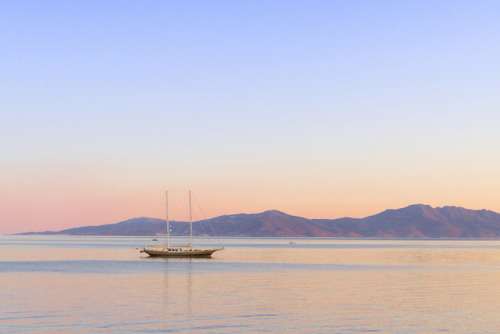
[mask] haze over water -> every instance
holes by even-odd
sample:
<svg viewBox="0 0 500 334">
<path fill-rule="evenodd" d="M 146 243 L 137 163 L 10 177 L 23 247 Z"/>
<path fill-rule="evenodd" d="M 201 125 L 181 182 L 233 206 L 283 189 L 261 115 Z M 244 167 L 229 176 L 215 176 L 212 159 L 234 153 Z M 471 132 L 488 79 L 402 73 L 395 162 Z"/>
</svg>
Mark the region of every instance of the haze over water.
<svg viewBox="0 0 500 334">
<path fill-rule="evenodd" d="M 299 333 L 410 332 L 496 333 L 500 326 L 498 311 L 500 307 L 500 240 L 381 240 L 317 239 L 294 239 L 295 245 L 288 244 L 293 239 L 221 239 L 227 249 L 214 254 L 214 259 L 152 259 L 145 257 L 135 248 L 151 243 L 151 238 L 128 237 L 2 236 L 0 246 L 1 330 L 12 333 L 69 332 L 175 332 L 198 333 L 275 332 Z"/>
</svg>

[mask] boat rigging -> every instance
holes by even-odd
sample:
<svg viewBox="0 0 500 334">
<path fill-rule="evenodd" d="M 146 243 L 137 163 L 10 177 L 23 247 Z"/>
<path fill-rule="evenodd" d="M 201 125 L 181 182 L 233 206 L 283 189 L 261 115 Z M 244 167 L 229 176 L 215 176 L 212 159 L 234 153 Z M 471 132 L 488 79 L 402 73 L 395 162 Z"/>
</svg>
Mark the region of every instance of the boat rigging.
<svg viewBox="0 0 500 334">
<path fill-rule="evenodd" d="M 190 231 L 189 244 L 185 245 L 170 245 L 170 227 L 169 214 L 168 195 L 168 191 L 166 191 L 166 212 L 167 234 L 167 241 L 165 244 L 155 245 L 151 245 L 144 247 L 141 251 L 153 257 L 211 257 L 214 252 L 224 249 L 223 247 L 219 248 L 213 247 L 214 248 L 203 249 L 193 248 L 192 233 L 193 233 L 192 222 L 192 194 L 189 190 L 189 217 Z"/>
</svg>

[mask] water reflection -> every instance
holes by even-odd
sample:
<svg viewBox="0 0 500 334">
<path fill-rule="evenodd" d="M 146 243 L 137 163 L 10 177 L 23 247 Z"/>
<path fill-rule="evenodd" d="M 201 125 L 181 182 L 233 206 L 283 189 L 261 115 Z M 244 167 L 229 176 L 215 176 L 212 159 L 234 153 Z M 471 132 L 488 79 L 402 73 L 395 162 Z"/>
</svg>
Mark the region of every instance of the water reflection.
<svg viewBox="0 0 500 334">
<path fill-rule="evenodd" d="M 102 247 L 98 241 L 93 246 L 73 248 L 70 242 L 54 247 L 55 240 L 37 250 L 0 244 L 0 293 L 3 301 L 0 305 L 0 320 L 4 332 L 84 332 L 88 331 L 135 332 L 140 331 L 206 333 L 265 332 L 310 333 L 335 332 L 377 332 L 412 333 L 447 331 L 455 333 L 486 332 L 494 333 L 500 326 L 497 314 L 500 308 L 499 251 L 500 241 L 449 241 L 325 240 L 299 241 L 292 247 L 286 244 L 289 240 L 236 240 L 211 259 L 167 259 L 142 257 L 129 243 L 122 248 Z M 94 244 L 86 238 L 85 245 Z"/>
</svg>

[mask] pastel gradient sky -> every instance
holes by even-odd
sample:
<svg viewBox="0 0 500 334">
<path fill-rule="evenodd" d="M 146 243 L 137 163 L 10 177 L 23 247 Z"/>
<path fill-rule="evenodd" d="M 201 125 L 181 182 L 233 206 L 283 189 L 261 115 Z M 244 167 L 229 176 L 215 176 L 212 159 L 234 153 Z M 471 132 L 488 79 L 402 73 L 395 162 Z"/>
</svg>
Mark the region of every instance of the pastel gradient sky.
<svg viewBox="0 0 500 334">
<path fill-rule="evenodd" d="M 487 1 L 63 1 L 18 1 L 0 1 L 0 233 L 55 230 L 79 226 L 113 223 L 138 216 L 163 217 L 164 190 L 195 193 L 207 217 L 237 213 L 254 213 L 272 209 L 310 218 L 361 217 L 420 202 L 434 206 L 453 205 L 500 212 L 500 1 Z"/>
</svg>

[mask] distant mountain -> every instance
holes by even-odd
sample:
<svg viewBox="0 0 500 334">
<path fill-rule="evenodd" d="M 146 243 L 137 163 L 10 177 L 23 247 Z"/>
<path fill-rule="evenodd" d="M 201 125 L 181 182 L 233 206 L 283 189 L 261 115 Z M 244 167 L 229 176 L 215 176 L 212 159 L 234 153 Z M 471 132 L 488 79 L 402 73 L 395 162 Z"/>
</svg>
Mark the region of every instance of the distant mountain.
<svg viewBox="0 0 500 334">
<path fill-rule="evenodd" d="M 226 215 L 193 223 L 193 235 L 213 235 L 235 237 L 367 237 L 390 238 L 500 238 L 500 214 L 485 210 L 470 210 L 458 207 L 451 207 L 433 208 L 427 205 L 418 204 L 395 210 L 387 210 L 375 215 L 359 219 L 351 218 L 329 219 L 308 219 L 291 215 L 275 210 L 254 214 L 242 214 Z M 55 232 L 51 231 L 25 234 L 59 234 L 82 235 L 135 235 L 140 236 L 166 234 L 166 220 L 142 217 L 128 220 L 114 224 L 73 228 Z M 190 226 L 184 222 L 170 221 L 172 235 L 188 235 Z"/>
<path fill-rule="evenodd" d="M 325 224 L 325 228 L 333 232 L 338 236 L 349 237 L 371 237 L 394 238 L 500 238 L 500 214 L 486 210 L 472 210 L 451 206 L 440 208 L 433 208 L 427 205 L 412 205 L 401 209 L 393 210 L 387 210 L 381 213 L 361 219 L 348 218 L 331 220 L 313 220 Z"/>
<path fill-rule="evenodd" d="M 30 234 L 55 235 L 59 234 L 68 235 L 87 235 L 132 236 L 130 235 L 139 236 L 143 236 L 154 235 L 160 232 L 162 228 L 166 234 L 166 229 L 165 220 L 153 218 L 141 217 L 127 220 L 119 223 L 96 226 L 89 226 L 73 228 L 57 231 L 20 233 L 25 235 Z"/>
</svg>

